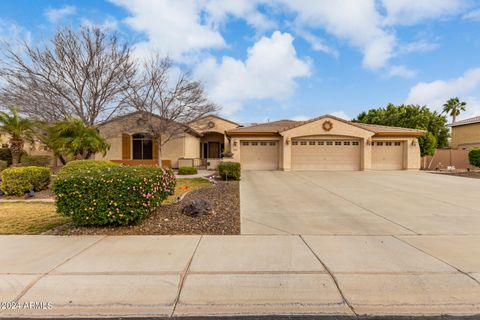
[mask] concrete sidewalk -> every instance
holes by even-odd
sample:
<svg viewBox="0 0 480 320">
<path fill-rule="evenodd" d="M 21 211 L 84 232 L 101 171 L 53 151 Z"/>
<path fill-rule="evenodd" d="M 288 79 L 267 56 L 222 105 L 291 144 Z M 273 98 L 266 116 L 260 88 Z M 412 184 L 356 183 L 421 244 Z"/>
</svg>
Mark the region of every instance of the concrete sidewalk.
<svg viewBox="0 0 480 320">
<path fill-rule="evenodd" d="M 50 317 L 54 316 L 87 317 L 110 316 L 174 316 L 295 314 L 350 315 L 429 315 L 442 314 L 465 315 L 480 314 L 480 236 L 321 236 L 268 235 L 264 236 L 137 236 L 112 237 L 0 236 L 0 302 L 14 301 L 24 308 L 25 302 L 44 303 L 44 309 L 29 308 L 0 310 L 0 317 Z"/>
</svg>

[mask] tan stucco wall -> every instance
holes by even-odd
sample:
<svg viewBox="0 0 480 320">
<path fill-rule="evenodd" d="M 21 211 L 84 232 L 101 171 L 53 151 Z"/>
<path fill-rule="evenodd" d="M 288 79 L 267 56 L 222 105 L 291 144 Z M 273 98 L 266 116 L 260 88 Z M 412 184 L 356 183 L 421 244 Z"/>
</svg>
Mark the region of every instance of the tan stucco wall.
<svg viewBox="0 0 480 320">
<path fill-rule="evenodd" d="M 360 139 L 361 151 L 361 170 L 370 169 L 371 166 L 370 161 L 371 157 L 369 148 L 365 148 L 366 142 L 374 133 L 352 125 L 329 117 L 325 117 L 316 121 L 311 122 L 301 126 L 282 132 L 284 149 L 283 156 L 283 164 L 282 169 L 287 171 L 291 169 L 291 139 L 310 136 L 320 136 L 326 139 L 330 137 L 334 139 L 340 137 L 344 138 L 348 137 L 352 137 Z M 322 126 L 325 121 L 330 121 L 333 125 L 331 130 L 327 131 L 322 128 Z M 286 139 L 290 140 L 290 142 L 287 146 Z"/>
<path fill-rule="evenodd" d="M 191 128 L 201 133 L 210 132 L 216 132 L 221 134 L 225 136 L 224 137 L 223 141 L 217 141 L 224 143 L 226 148 L 230 147 L 229 146 L 227 137 L 224 134 L 226 131 L 234 129 L 238 127 L 238 125 L 228 121 L 218 118 L 214 116 L 208 116 L 191 123 L 190 126 Z M 213 122 L 214 126 L 210 127 L 208 123 Z"/>
<path fill-rule="evenodd" d="M 187 134 L 184 139 L 184 157 L 187 158 L 199 158 L 200 156 L 200 139 L 197 137 L 192 136 Z"/>
<path fill-rule="evenodd" d="M 451 147 L 455 149 L 458 148 L 465 148 L 469 149 L 475 147 L 480 147 L 480 123 L 474 123 L 466 125 L 459 126 L 455 126 L 451 128 L 452 132 L 451 133 L 452 136 L 451 141 Z"/>
</svg>

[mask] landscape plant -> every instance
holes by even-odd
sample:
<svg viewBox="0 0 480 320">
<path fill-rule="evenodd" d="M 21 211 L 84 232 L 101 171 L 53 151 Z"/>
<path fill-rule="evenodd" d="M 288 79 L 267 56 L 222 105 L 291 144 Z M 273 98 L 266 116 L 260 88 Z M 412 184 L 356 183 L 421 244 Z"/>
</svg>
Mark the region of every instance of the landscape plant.
<svg viewBox="0 0 480 320">
<path fill-rule="evenodd" d="M 8 162 L 4 160 L 0 160 L 0 172 L 7 168 L 8 166 Z"/>
<path fill-rule="evenodd" d="M 11 153 L 12 159 L 12 165 L 17 166 L 19 162 L 21 156 L 24 151 L 23 148 L 25 142 L 30 142 L 32 145 L 34 141 L 34 134 L 33 130 L 34 126 L 34 122 L 27 118 L 22 117 L 20 115 L 15 107 L 9 107 L 9 112 L 0 111 L 0 133 L 8 134 L 9 140 L 9 148 Z"/>
<path fill-rule="evenodd" d="M 480 148 L 475 148 L 471 150 L 470 150 L 468 155 L 469 161 L 469 162 L 472 166 L 479 167 L 480 167 Z"/>
<path fill-rule="evenodd" d="M 217 168 L 220 177 L 224 180 L 240 180 L 241 174 L 241 167 L 240 163 L 236 162 L 220 162 Z"/>
<path fill-rule="evenodd" d="M 466 110 L 466 102 L 462 101 L 460 101 L 458 97 L 456 97 L 448 100 L 443 106 L 443 112 L 450 115 L 452 118 L 452 123 L 456 123 L 456 119 L 461 113 L 461 112 Z"/>
<path fill-rule="evenodd" d="M 198 170 L 194 167 L 180 167 L 178 170 L 178 174 L 181 175 L 190 175 L 197 174 Z"/>
<path fill-rule="evenodd" d="M 45 166 L 43 167 L 51 166 L 53 160 L 52 156 L 48 155 L 33 155 L 23 154 L 20 159 L 20 162 L 22 166 Z"/>
<path fill-rule="evenodd" d="M 101 168 L 110 168 L 119 166 L 120 164 L 111 161 L 105 160 L 75 160 L 69 162 L 65 165 L 58 171 L 57 176 L 67 175 L 73 173 L 77 173 L 81 171 L 88 171 Z"/>
<path fill-rule="evenodd" d="M 176 179 L 172 171 L 154 167 L 124 166 L 107 167 L 69 173 L 58 176 L 53 185 L 53 191 L 55 195 L 57 212 L 67 217 L 71 217 L 73 222 L 77 225 L 89 226 L 126 225 L 136 224 L 143 218 L 147 216 L 154 210 L 159 207 L 164 200 L 175 192 Z"/>
<path fill-rule="evenodd" d="M 8 195 L 22 196 L 31 190 L 38 191 L 44 190 L 49 186 L 51 173 L 50 168 L 44 167 L 29 166 L 27 167 L 12 167 L 4 169 L 1 173 L 2 181 L 1 188 L 3 192 Z"/>
</svg>

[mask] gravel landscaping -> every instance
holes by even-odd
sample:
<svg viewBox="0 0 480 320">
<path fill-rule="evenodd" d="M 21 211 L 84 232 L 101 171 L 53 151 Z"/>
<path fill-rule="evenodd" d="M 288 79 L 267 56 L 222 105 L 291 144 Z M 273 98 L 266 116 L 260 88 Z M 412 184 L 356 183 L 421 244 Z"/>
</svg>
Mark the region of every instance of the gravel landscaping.
<svg viewBox="0 0 480 320">
<path fill-rule="evenodd" d="M 133 226 L 113 227 L 77 227 L 70 223 L 64 225 L 48 231 L 46 234 L 60 235 L 165 235 L 186 234 L 184 235 L 200 234 L 223 235 L 240 234 L 240 216 L 239 185 L 238 181 L 219 181 L 211 186 L 188 192 L 180 202 L 171 204 L 163 205 L 148 217 L 143 220 L 137 225 Z M 183 207 L 191 201 L 201 199 L 208 200 L 212 206 L 213 212 L 207 215 L 203 215 L 194 217 L 188 216 L 182 213 Z"/>
<path fill-rule="evenodd" d="M 463 177 L 480 179 L 480 172 L 476 171 L 466 171 L 462 172 L 449 172 L 435 173 L 437 174 L 441 174 L 446 175 Z"/>
</svg>

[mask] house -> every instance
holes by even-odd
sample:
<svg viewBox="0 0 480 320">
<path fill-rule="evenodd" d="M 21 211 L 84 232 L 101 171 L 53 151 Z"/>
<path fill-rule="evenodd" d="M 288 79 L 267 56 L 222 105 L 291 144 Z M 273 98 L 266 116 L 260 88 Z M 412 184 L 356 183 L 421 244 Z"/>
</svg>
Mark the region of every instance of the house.
<svg viewBox="0 0 480 320">
<path fill-rule="evenodd" d="M 389 170 L 420 169 L 420 151 L 417 138 L 425 133 L 425 131 L 412 129 L 357 123 L 348 121 L 329 115 L 326 115 L 306 121 L 283 120 L 227 130 L 227 136 L 231 138 L 233 160 L 241 163 L 244 170 Z"/>
<path fill-rule="evenodd" d="M 461 149 L 468 150 L 480 147 L 480 117 L 475 117 L 455 122 L 449 125 L 451 128 L 451 147 L 454 149 Z"/>
<path fill-rule="evenodd" d="M 167 142 L 162 148 L 162 165 L 176 168 L 183 166 L 206 166 L 208 161 L 215 163 L 219 162 L 228 142 L 225 131 L 239 127 L 238 123 L 213 115 L 209 115 L 185 126 L 185 131 Z M 94 159 L 109 160 L 130 165 L 157 165 L 157 143 L 148 135 L 144 115 L 140 112 L 134 112 L 114 118 L 99 125 L 99 132 L 109 142 L 111 146 L 106 155 L 96 154 Z M 150 115 L 149 121 L 163 121 L 159 116 Z"/>
<path fill-rule="evenodd" d="M 356 123 L 328 115 L 305 121 L 282 120 L 242 127 L 238 123 L 213 115 L 209 115 L 185 126 L 185 131 L 179 136 L 166 143 L 162 149 L 163 164 L 175 168 L 182 166 L 204 166 L 215 169 L 225 150 L 231 150 L 233 157 L 227 160 L 240 162 L 244 170 L 394 170 L 420 169 L 420 154 L 417 138 L 425 132 L 420 130 Z M 153 165 L 157 163 L 156 143 L 148 136 L 141 113 L 135 112 L 107 121 L 99 126 L 100 134 L 110 142 L 111 147 L 105 156 L 96 155 L 96 159 L 105 159 L 132 165 L 138 164 Z"/>
</svg>

